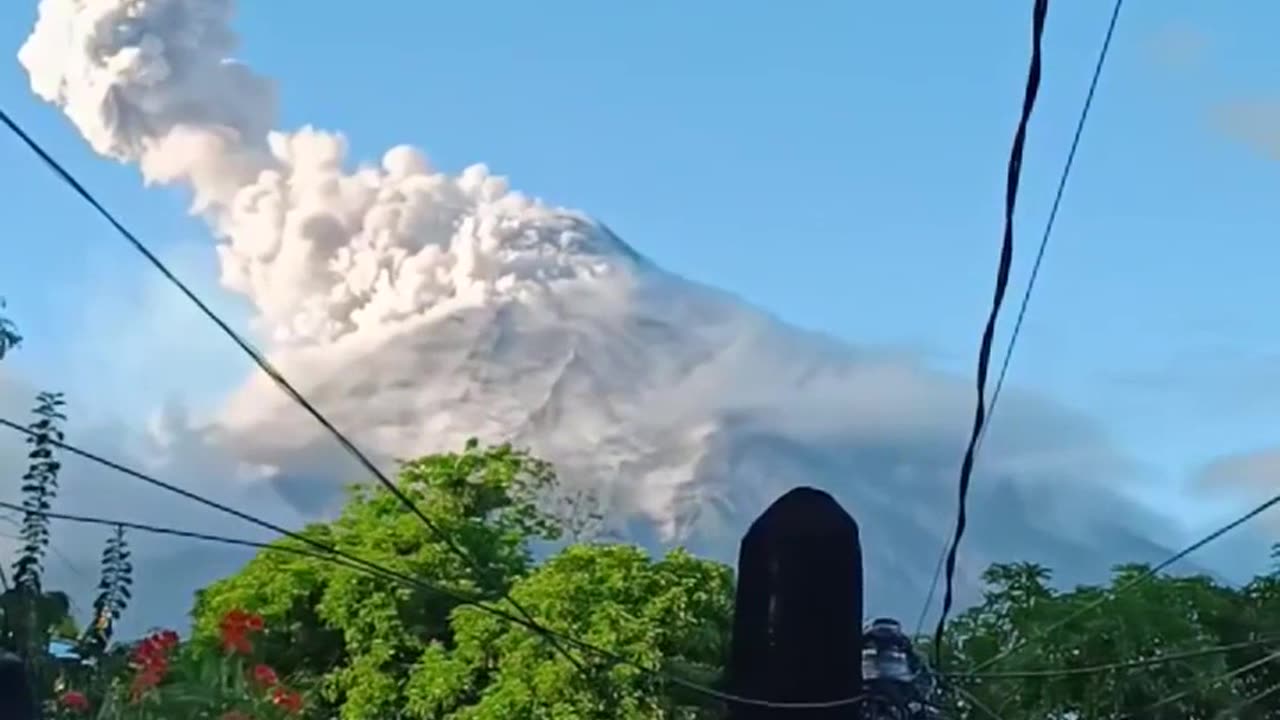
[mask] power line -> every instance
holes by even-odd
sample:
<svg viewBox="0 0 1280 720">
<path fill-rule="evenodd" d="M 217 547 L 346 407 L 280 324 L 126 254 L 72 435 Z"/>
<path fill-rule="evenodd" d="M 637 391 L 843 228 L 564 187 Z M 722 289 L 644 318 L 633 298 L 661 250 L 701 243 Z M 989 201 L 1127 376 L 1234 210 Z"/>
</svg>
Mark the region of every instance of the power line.
<svg viewBox="0 0 1280 720">
<path fill-rule="evenodd" d="M 88 579 L 88 574 L 79 567 L 64 553 L 55 545 L 50 544 L 49 548 L 62 562 L 72 573 L 84 579 Z M 0 522 L 8 523 L 16 529 L 21 530 L 21 524 L 11 515 L 0 515 Z M 19 536 L 4 534 L 0 536 L 13 540 L 24 540 Z M 21 512 L 27 512 L 26 508 L 17 508 Z"/>
<path fill-rule="evenodd" d="M 1044 669 L 999 673 L 1000 672 L 985 673 L 981 672 L 941 674 L 944 678 L 955 680 L 965 679 L 984 680 L 1057 678 L 1099 674 L 1151 667 L 1173 662 L 1221 654 L 1237 650 L 1272 644 L 1277 641 L 1278 637 L 1268 637 L 1262 639 L 1258 639 L 1175 653 L 1163 654 L 1155 657 L 1087 666 L 1076 668 Z"/>
<path fill-rule="evenodd" d="M 35 515 L 73 522 L 124 528 L 142 532 L 291 554 L 331 563 L 357 571 L 396 581 L 414 588 L 436 593 L 542 635 L 554 632 L 481 601 L 445 587 L 433 584 L 342 552 L 319 552 L 276 542 L 264 542 L 135 522 L 50 511 L 32 511 Z M 724 702 L 782 709 L 816 709 L 836 707 L 860 702 L 864 696 L 825 702 L 805 703 L 777 703 L 740 696 L 716 690 L 663 671 L 646 667 L 612 652 L 565 634 L 556 633 L 561 640 L 584 651 L 598 655 L 615 664 L 623 665 L 693 691 Z M 21 505 L 0 501 L 0 508 L 23 509 Z"/>
<path fill-rule="evenodd" d="M 1080 668 L 1003 673 L 977 673 L 966 676 L 975 679 L 1010 679 L 1059 678 L 1141 668 L 1172 662 L 1220 654 L 1237 650 L 1275 644 L 1276 637 L 1262 639 L 1237 643 L 1142 660 Z M 1280 658 L 1280 652 L 1276 652 L 1192 687 L 1175 695 L 1163 698 L 1126 718 L 1137 718 L 1145 715 L 1151 711 L 1180 699 L 1194 692 L 1248 671 L 1274 659 Z M 1269 688 L 1237 704 L 1235 711 L 1280 690 L 1280 684 Z M 960 687 L 953 688 L 975 702 L 977 698 Z M 966 675 L 949 675 L 948 679 L 964 679 Z M 987 714 L 998 719 L 996 714 L 986 710 Z M 1214 718 L 1225 717 L 1226 711 Z"/>
<path fill-rule="evenodd" d="M 12 119 L 4 110 L 0 108 L 0 120 L 61 179 L 102 217 L 225 334 L 284 392 L 310 415 L 317 422 L 355 459 L 454 553 L 470 566 L 479 575 L 484 575 L 484 568 L 460 545 L 439 527 L 406 495 L 349 439 L 340 431 L 257 350 L 204 302 L 184 283 L 139 239 L 118 220 L 95 196 Z M 535 619 L 517 602 L 504 594 L 504 599 L 531 623 L 537 624 Z M 578 660 L 550 640 L 572 664 L 578 665 Z"/>
<path fill-rule="evenodd" d="M 1230 717 L 1233 712 L 1238 713 L 1241 709 L 1260 701 L 1273 694 L 1280 691 L 1280 684 L 1274 684 L 1251 696 L 1237 703 L 1232 708 L 1226 708 L 1215 716 L 1214 720 L 1225 720 Z"/>
<path fill-rule="evenodd" d="M 1012 333 L 1004 355 L 990 402 L 989 417 L 993 415 L 1001 393 L 1011 361 L 1046 252 L 1084 130 L 1110 49 L 1112 41 L 1124 0 L 1117 0 L 1114 5 L 1084 103 L 1058 184 L 1047 221 L 1021 302 Z M 984 437 L 989 422 L 981 429 Z M 979 446 L 983 438 L 979 438 Z"/>
<path fill-rule="evenodd" d="M 945 538 L 940 549 L 930 584 L 913 633 L 913 638 L 918 637 L 921 633 L 938 586 L 945 563 L 949 544 Z M 954 523 L 951 529 L 954 533 Z"/>
<path fill-rule="evenodd" d="M 275 533 L 294 539 L 320 551 L 344 557 L 350 561 L 375 567 L 356 557 L 350 556 L 334 547 L 266 520 L 262 519 L 169 483 L 56 438 L 46 437 L 49 444 L 83 459 L 144 482 L 148 484 Z M 11 420 L 0 417 L 0 426 L 33 437 L 40 436 L 37 432 Z M 22 508 L 17 508 L 23 512 L 33 512 Z"/>
<path fill-rule="evenodd" d="M 52 440 L 50 444 L 81 458 L 144 482 L 302 543 L 314 549 L 298 548 L 137 523 L 44 511 L 34 514 L 76 522 L 123 527 L 140 531 L 257 548 L 301 554 L 406 583 L 418 588 L 437 592 L 530 630 L 544 638 L 551 636 L 583 651 L 597 655 L 615 664 L 626 666 L 719 701 L 738 705 L 797 710 L 834 708 L 856 705 L 864 699 L 863 695 L 826 701 L 810 702 L 773 702 L 725 692 L 683 679 L 659 669 L 649 668 L 613 652 L 502 611 L 483 602 L 390 569 L 322 542 L 150 476 L 142 472 L 65 442 Z M 28 435 L 36 433 L 15 422 L 0 417 L 0 426 Z M 20 505 L 0 501 L 0 507 L 31 513 Z M 512 602 L 504 595 L 503 600 Z"/>
<path fill-rule="evenodd" d="M 89 580 L 89 575 L 70 560 L 66 554 L 61 551 L 54 545 L 49 545 L 49 548 L 68 570 L 81 579 Z M 17 541 L 22 541 L 25 539 L 20 536 L 7 533 L 0 533 L 0 538 Z"/>
<path fill-rule="evenodd" d="M 980 451 L 1002 392 L 1016 344 L 1019 338 L 1031 297 L 1035 287 L 1067 185 L 1107 58 L 1124 0 L 1117 0 L 1113 8 L 1082 109 L 1059 181 L 1028 281 L 1021 300 L 1014 327 L 1006 348 L 989 405 L 988 417 L 980 430 L 976 452 Z M 945 542 L 940 552 L 931 583 L 917 627 L 917 636 L 932 602 L 943 568 L 947 547 Z"/>
<path fill-rule="evenodd" d="M 1240 517 L 1222 526 L 1189 545 L 1162 562 L 1116 588 L 1104 593 L 1095 600 L 1076 611 L 1064 617 L 1033 636 L 1023 638 L 995 656 L 974 668 L 972 673 L 978 673 L 1012 655 L 1028 645 L 1036 637 L 1042 637 L 1096 609 L 1117 596 L 1154 577 L 1170 566 L 1280 503 L 1279 493 L 1249 511 Z"/>
<path fill-rule="evenodd" d="M 959 546 L 967 525 L 967 500 L 977 447 L 986 416 L 985 393 L 994 336 L 1001 306 L 1007 290 L 1013 254 L 1013 224 L 1027 130 L 1038 94 L 1041 77 L 1041 56 L 1043 31 L 1048 10 L 1048 0 L 1035 0 L 1032 16 L 1032 51 L 1023 105 L 1008 163 L 1004 230 L 993 300 L 982 336 L 978 360 L 974 422 L 960 471 L 958 505 L 955 530 L 947 557 L 945 570 L 946 576 L 943 606 L 934 634 L 934 666 L 941 668 L 943 640 L 947 617 L 953 604 L 954 582 Z"/>
<path fill-rule="evenodd" d="M 1126 716 L 1122 719 L 1146 717 L 1153 711 L 1161 707 L 1168 705 L 1196 692 L 1213 686 L 1280 658 L 1280 651 L 1276 651 L 1261 658 L 1216 676 L 1177 693 L 1165 697 L 1137 711 Z"/>
<path fill-rule="evenodd" d="M 231 339 L 274 382 L 334 437 L 336 441 L 453 552 L 479 572 L 481 567 L 460 545 L 440 529 L 351 441 L 322 414 L 260 353 L 223 320 L 187 286 L 73 176 L 1 108 L 0 120 L 67 185 L 98 212 L 103 218 Z M 62 449 L 245 520 L 310 544 L 316 543 L 312 540 L 145 475 L 114 462 L 63 443 L 53 443 Z M 859 696 L 828 701 L 791 703 L 767 701 L 730 694 L 674 678 L 667 678 L 677 684 L 725 702 L 777 709 L 818 709 L 854 706 L 864 698 Z M 503 593 L 502 598 L 524 617 L 523 625 L 535 630 L 582 672 L 586 669 L 555 640 L 571 640 L 542 626 L 508 593 Z M 645 672 L 666 677 L 663 673 L 634 664 L 604 650 L 574 640 L 571 644 L 607 656 Z M 0 425 L 32 435 L 26 427 L 0 418 Z M 336 554 L 344 555 L 335 549 L 328 549 Z"/>
<path fill-rule="evenodd" d="M 955 687 L 954 689 L 965 700 L 971 705 L 979 710 L 985 716 L 993 720 L 1002 720 L 1001 716 L 980 700 L 972 693 L 960 687 Z"/>
<path fill-rule="evenodd" d="M 309 414 L 354 458 L 456 555 L 478 572 L 483 572 L 481 566 L 455 540 L 445 533 L 362 452 L 295 388 L 269 361 L 210 308 L 73 176 L 1 108 L 0 121 L 5 125 L 62 180 L 97 212 L 249 357 L 283 391 Z M 679 680 L 678 684 L 726 702 L 778 709 L 818 709 L 852 706 L 862 702 L 862 696 L 820 702 L 790 703 L 773 702 L 733 695 Z M 259 525 L 263 523 L 240 512 L 123 467 L 115 463 L 59 443 L 62 449 L 165 488 Z M 502 592 L 502 599 L 509 604 L 525 619 L 527 627 L 538 628 L 541 635 L 581 672 L 586 672 L 578 660 L 556 641 L 567 639 L 539 625 L 529 612 L 508 593 Z M 25 427 L 3 420 L 0 424 L 30 434 Z M 645 672 L 663 674 L 627 661 L 630 665 Z M 597 647 L 593 652 L 608 653 Z M 583 647 L 578 640 L 571 644 Z M 277 533 L 283 528 L 273 527 Z M 286 531 L 281 534 L 294 535 Z"/>
<path fill-rule="evenodd" d="M 285 545 L 278 542 L 264 542 L 185 530 L 150 524 L 49 511 L 38 511 L 26 510 L 25 512 L 42 517 L 79 523 L 117 527 L 149 533 L 287 553 L 329 562 L 373 575 L 418 585 L 447 596 L 465 605 L 480 607 L 483 602 L 441 586 L 426 583 L 371 562 L 335 550 L 319 551 Z M 0 508 L 13 508 L 22 509 L 21 505 L 0 501 Z M 493 610 L 505 617 L 503 611 L 485 606 L 480 609 Z M 305 540 L 305 536 L 289 537 L 294 540 Z M 513 620 L 528 627 L 527 621 Z M 328 547 L 321 543 L 317 543 L 321 547 Z"/>
<path fill-rule="evenodd" d="M 462 605 L 473 607 L 528 629 L 543 637 L 551 631 L 486 604 L 481 600 L 438 585 L 428 583 L 336 549 L 300 534 L 284 531 L 287 537 L 321 549 L 317 551 L 282 544 L 278 542 L 269 543 L 135 522 L 48 511 L 31 510 L 16 504 L 0 501 L 0 508 L 15 509 L 37 516 L 74 522 L 123 528 L 149 533 L 292 554 L 332 563 L 375 576 L 396 581 L 448 597 Z M 654 672 L 601 650 L 591 650 L 608 656 L 647 672 Z M 563 638 L 571 643 L 589 649 L 593 647 L 567 636 Z M 671 678 L 671 682 L 679 682 L 679 678 Z M 266 526 L 271 526 L 265 521 L 260 521 Z"/>
</svg>

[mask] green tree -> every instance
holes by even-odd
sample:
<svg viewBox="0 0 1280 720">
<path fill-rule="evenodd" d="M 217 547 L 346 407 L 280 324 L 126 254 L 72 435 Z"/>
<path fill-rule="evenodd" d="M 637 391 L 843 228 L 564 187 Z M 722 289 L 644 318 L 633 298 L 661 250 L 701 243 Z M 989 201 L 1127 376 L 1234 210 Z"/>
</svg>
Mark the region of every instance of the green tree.
<svg viewBox="0 0 1280 720">
<path fill-rule="evenodd" d="M 1031 676 L 954 680 L 1003 718 L 1207 718 L 1232 709 L 1234 702 L 1280 681 L 1280 674 L 1269 663 L 1214 684 L 1211 680 L 1262 659 L 1279 647 L 1249 647 L 1125 670 L 1077 674 L 1068 671 L 1210 649 L 1280 635 L 1280 598 L 1274 578 L 1260 578 L 1244 588 L 1225 587 L 1204 576 L 1178 577 L 1163 574 L 1114 593 L 1148 571 L 1145 565 L 1118 565 L 1107 587 L 1084 586 L 1062 593 L 1049 587 L 1049 571 L 1033 564 L 994 565 L 983 574 L 988 587 L 981 604 L 959 615 L 948 627 L 946 668 L 951 671 L 980 666 L 1025 639 L 1023 648 L 987 668 L 988 672 L 1027 673 Z M 1280 708 L 1274 699 L 1241 711 L 1240 717 L 1267 717 Z M 1090 611 L 1083 611 L 1105 597 L 1105 601 Z M 1181 693 L 1179 700 L 1156 704 Z M 965 717 L 984 717 L 976 710 Z"/>
<path fill-rule="evenodd" d="M 531 546 L 560 539 L 563 521 L 545 499 L 558 491 L 552 466 L 508 445 L 484 448 L 471 440 L 462 452 L 430 456 L 403 464 L 395 484 L 479 567 L 461 558 L 392 495 L 381 488 L 357 487 L 336 521 L 304 529 L 309 538 L 467 597 L 498 604 L 508 591 L 540 621 L 651 665 L 668 658 L 717 669 L 725 642 L 732 593 L 729 569 L 677 553 L 655 563 L 631 547 L 572 546 L 537 568 Z M 311 557 L 264 550 L 236 574 L 199 591 L 193 613 L 197 643 L 216 652 L 219 618 L 237 607 L 261 614 L 268 629 L 257 642 L 261 658 L 297 686 L 317 689 L 328 704 L 314 710 L 350 718 L 499 717 L 507 699 L 527 688 L 566 681 L 530 718 L 552 706 L 564 717 L 693 718 L 697 710 L 655 695 L 651 681 L 623 668 L 607 668 L 588 655 L 577 660 L 589 670 L 586 675 L 527 630 L 486 621 L 487 615 L 440 594 Z M 476 652 L 484 645 L 502 671 L 485 671 Z M 471 690 L 453 694 L 433 695 L 432 682 Z M 280 544 L 306 547 L 291 538 Z"/>
<path fill-rule="evenodd" d="M 273 630 L 264 641 L 272 645 L 263 656 L 282 673 L 318 678 L 329 701 L 343 708 L 344 717 L 394 717 L 404 705 L 403 681 L 430 641 L 451 642 L 450 613 L 458 606 L 455 600 L 346 567 L 308 558 L 262 552 L 239 573 L 200 592 L 193 612 L 197 634 L 208 643 L 216 642 L 218 617 L 237 606 L 260 613 Z M 531 541 L 556 539 L 560 532 L 554 517 L 540 509 L 538 497 L 553 490 L 557 480 L 550 465 L 510 446 L 482 448 L 472 440 L 461 453 L 439 454 L 403 464 L 395 482 L 449 542 L 429 530 L 391 494 L 380 488 L 355 487 L 340 517 L 331 524 L 311 526 L 306 533 L 353 555 L 467 596 L 495 600 L 532 567 Z M 450 543 L 461 548 L 471 561 L 457 556 Z"/>
<path fill-rule="evenodd" d="M 733 582 L 730 568 L 677 551 L 654 563 L 642 549 L 623 545 L 572 545 L 515 584 L 512 596 L 546 626 L 611 651 L 643 667 L 698 667 L 715 674 L 726 655 L 732 611 Z M 453 611 L 454 644 L 434 643 L 427 648 L 409 678 L 410 708 L 414 717 L 460 720 L 496 720 L 515 717 L 586 718 L 640 720 L 717 717 L 723 709 L 690 704 L 656 682 L 654 677 L 633 667 L 612 664 L 590 654 L 580 654 L 581 671 L 535 633 L 475 608 L 463 607 Z"/>
</svg>

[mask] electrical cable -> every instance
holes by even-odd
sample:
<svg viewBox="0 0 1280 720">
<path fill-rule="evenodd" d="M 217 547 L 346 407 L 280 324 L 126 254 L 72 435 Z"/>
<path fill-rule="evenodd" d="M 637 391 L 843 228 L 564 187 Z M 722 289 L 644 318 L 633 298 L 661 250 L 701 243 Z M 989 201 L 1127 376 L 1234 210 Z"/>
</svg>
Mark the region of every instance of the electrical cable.
<svg viewBox="0 0 1280 720">
<path fill-rule="evenodd" d="M 1226 720 L 1231 717 L 1233 713 L 1237 713 L 1242 709 L 1262 700 L 1276 692 L 1280 691 L 1280 684 L 1274 684 L 1255 694 L 1243 700 L 1236 703 L 1231 707 L 1223 710 L 1215 716 L 1214 720 Z"/>
<path fill-rule="evenodd" d="M 1204 690 L 1225 681 L 1280 658 L 1280 651 L 1276 651 L 1261 658 L 1216 676 L 1177 693 L 1163 698 L 1131 714 L 1124 716 L 1121 720 L 1135 719 L 1144 717 L 1158 708 L 1166 706 L 1198 691 Z"/>
<path fill-rule="evenodd" d="M 82 579 L 89 579 L 88 574 L 69 559 L 70 558 L 56 546 L 51 544 L 49 548 L 72 573 Z M 0 515 L 0 522 L 4 522 L 11 525 L 20 532 L 22 528 L 20 523 L 10 515 Z M 23 541 L 22 537 L 18 535 L 0 534 L 0 537 L 17 541 Z M 26 512 L 26 508 L 19 508 L 21 512 Z"/>
<path fill-rule="evenodd" d="M 1102 45 L 1097 59 L 1083 106 L 1064 165 L 1028 281 L 1021 300 L 1014 327 L 1007 345 L 991 398 L 986 420 L 981 428 L 975 452 L 980 451 L 1003 389 L 1012 358 L 1055 224 L 1081 140 L 1108 56 L 1124 0 L 1117 0 L 1114 4 Z M 932 603 L 945 561 L 947 545 L 944 541 L 940 552 L 916 631 L 918 636 Z"/>
<path fill-rule="evenodd" d="M 1048 10 L 1048 0 L 1035 0 L 1032 16 L 1032 51 L 1023 104 L 1008 163 L 1004 228 L 993 300 L 982 336 L 978 359 L 974 421 L 960 473 L 958 503 L 955 530 L 946 559 L 943 605 L 934 634 L 934 667 L 941 669 L 944 633 L 947 619 L 954 601 L 954 585 L 959 546 L 967 525 L 967 500 L 978 442 L 986 417 L 985 394 L 994 337 L 1000 310 L 1007 290 L 1013 255 L 1013 224 L 1027 130 L 1038 94 L 1041 78 L 1041 58 L 1043 33 Z"/>
<path fill-rule="evenodd" d="M 275 368 L 271 362 L 238 333 L 184 283 L 139 239 L 129 230 L 81 183 L 1 108 L 0 121 L 6 126 L 61 179 L 102 217 L 246 354 L 284 392 L 317 422 L 361 465 L 400 502 L 406 506 L 448 549 L 469 565 L 479 576 L 484 574 L 484 568 L 451 537 L 445 533 L 406 495 L 349 439 L 340 431 Z M 507 597 L 507 601 L 531 623 L 538 624 L 521 605 Z M 557 648 L 576 666 L 579 661 L 562 648 Z"/>
<path fill-rule="evenodd" d="M 393 580 L 414 588 L 446 596 L 460 604 L 472 607 L 541 635 L 551 631 L 479 600 L 443 586 L 433 584 L 342 552 L 324 552 L 272 542 L 264 542 L 136 522 L 49 511 L 26 511 L 39 516 L 73 522 L 124 528 L 146 533 L 184 538 L 296 555 L 334 564 L 385 579 Z M 614 653 L 564 634 L 556 633 L 561 640 L 586 652 L 596 654 L 617 665 L 623 665 L 722 702 L 782 709 L 817 709 L 837 707 L 862 701 L 863 696 L 826 702 L 802 703 L 777 703 L 749 698 L 719 691 L 678 677 L 667 672 L 646 667 Z M 0 508 L 22 509 L 21 505 L 0 501 Z"/>
<path fill-rule="evenodd" d="M 954 690 L 973 706 L 980 710 L 982 714 L 994 720 L 1002 720 L 1002 718 L 997 712 L 986 705 L 973 694 L 963 688 L 955 687 Z"/>
<path fill-rule="evenodd" d="M 45 436 L 48 444 L 86 460 L 200 504 L 256 526 L 301 542 L 322 552 L 326 552 L 375 569 L 379 568 L 306 535 L 288 529 L 161 480 L 71 444 L 63 440 Z M 39 437 L 39 433 L 11 420 L 0 417 L 0 426 L 33 437 Z M 19 506 L 20 512 L 34 512 Z"/>
<path fill-rule="evenodd" d="M 726 703 L 775 709 L 817 710 L 857 705 L 865 698 L 861 695 L 825 701 L 803 702 L 776 702 L 747 697 L 722 691 L 689 681 L 659 669 L 649 668 L 605 649 L 544 627 L 453 591 L 433 585 L 351 554 L 330 545 L 181 488 L 66 442 L 50 439 L 50 444 L 86 460 L 181 496 L 304 544 L 316 550 L 293 548 L 285 551 L 337 562 L 347 567 L 407 583 L 419 588 L 443 594 L 525 628 L 543 637 L 550 635 L 580 650 L 597 655 L 616 665 L 624 665 L 700 694 Z M 148 532 L 272 550 L 281 549 L 279 545 L 127 522 L 61 513 L 30 511 L 18 505 L 0 501 L 0 509 L 11 509 L 76 522 L 117 526 Z M 19 424 L 0 417 L 0 426 L 31 436 L 37 433 Z"/>
<path fill-rule="evenodd" d="M 919 637 L 922 631 L 939 584 L 947 555 L 949 545 L 945 536 L 940 549 L 926 597 L 918 617 L 912 639 Z M 954 533 L 954 522 L 950 531 Z"/>
<path fill-rule="evenodd" d="M 952 680 L 962 680 L 966 679 L 983 680 L 1053 678 L 1091 675 L 1157 666 L 1167 663 L 1221 654 L 1237 650 L 1273 644 L 1280 640 L 1280 636 L 1277 636 L 1216 646 L 1209 648 L 1165 654 L 1150 658 L 1101 664 L 1075 668 L 1045 669 L 999 673 L 984 673 L 980 672 L 943 674 L 939 676 Z"/>
<path fill-rule="evenodd" d="M 1047 249 L 1085 127 L 1108 55 L 1124 0 L 1116 0 L 1112 10 L 1108 25 L 1082 109 L 1059 181 L 1028 281 L 1022 297 L 1014 326 L 1000 368 L 989 405 L 988 421 L 982 430 L 982 435 L 979 439 L 979 449 L 984 438 L 1002 391 L 1012 358 Z"/>
<path fill-rule="evenodd" d="M 450 537 L 439 529 L 373 462 L 326 418 L 263 356 L 213 311 L 74 177 L 1 108 L 0 122 L 6 126 L 61 179 L 98 212 L 103 218 L 249 356 L 259 368 L 321 425 L 350 454 L 452 551 L 475 569 L 480 570 L 478 563 Z M 630 662 L 605 650 L 574 641 L 575 645 L 647 673 L 652 673 L 692 690 L 728 703 L 779 709 L 822 709 L 856 705 L 862 701 L 862 696 L 815 702 L 772 702 L 727 693 L 676 678 Z M 312 545 L 315 541 L 179 488 L 65 443 L 51 443 L 74 454 L 263 527 Z M 525 609 L 506 593 L 503 598 L 525 618 L 523 624 L 541 635 L 583 673 L 586 668 L 554 639 L 569 639 L 538 624 Z M 0 419 L 0 425 L 31 435 L 32 431 L 12 421 Z M 325 549 L 341 556 L 337 549 Z"/>
<path fill-rule="evenodd" d="M 1145 572 L 1131 579 L 1122 585 L 1104 593 L 1098 598 L 1076 611 L 1053 623 L 1035 635 L 1023 638 L 987 661 L 980 663 L 970 673 L 978 673 L 1012 655 L 1028 645 L 1038 636 L 1043 636 L 1063 626 L 1096 609 L 1122 593 L 1154 577 L 1170 566 L 1280 503 L 1280 494 L 1277 494 L 1235 519 L 1211 532 Z"/>
</svg>

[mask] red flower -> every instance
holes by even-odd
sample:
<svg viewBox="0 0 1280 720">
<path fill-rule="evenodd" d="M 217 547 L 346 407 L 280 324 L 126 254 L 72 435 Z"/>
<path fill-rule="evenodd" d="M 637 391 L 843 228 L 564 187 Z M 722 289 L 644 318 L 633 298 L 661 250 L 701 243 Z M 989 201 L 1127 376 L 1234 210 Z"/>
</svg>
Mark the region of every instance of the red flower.
<svg viewBox="0 0 1280 720">
<path fill-rule="evenodd" d="M 130 687 L 131 698 L 136 703 L 147 692 L 158 685 L 169 671 L 169 662 L 168 653 L 178 644 L 178 636 L 172 631 L 163 631 L 152 634 L 143 640 L 134 650 L 131 657 L 131 664 L 137 671 Z"/>
<path fill-rule="evenodd" d="M 235 654 L 248 655 L 252 653 L 253 647 L 243 631 L 235 629 L 223 628 L 221 634 L 221 641 L 224 651 L 230 654 Z"/>
<path fill-rule="evenodd" d="M 163 673 L 154 671 L 149 669 L 145 669 L 136 675 L 130 685 L 130 694 L 131 700 L 135 703 L 139 702 L 144 695 L 159 684 L 163 677 Z"/>
<path fill-rule="evenodd" d="M 252 674 L 254 679 L 259 685 L 269 688 L 278 685 L 279 681 L 277 673 L 270 667 L 264 664 L 259 664 L 253 668 Z"/>
<path fill-rule="evenodd" d="M 291 714 L 295 714 L 301 711 L 303 705 L 303 701 L 301 695 L 294 691 L 288 690 L 282 687 L 276 687 L 272 694 L 272 702 L 276 705 L 282 708 Z"/>
<path fill-rule="evenodd" d="M 166 650 L 170 650 L 174 648 L 178 645 L 180 639 L 177 633 L 171 630 L 163 630 L 157 637 L 159 645 Z"/>
<path fill-rule="evenodd" d="M 261 631 L 264 626 L 262 618 L 239 609 L 235 609 L 227 613 L 220 622 L 220 632 L 223 649 L 229 653 L 249 655 L 252 651 L 252 645 L 248 638 L 249 633 Z"/>
<path fill-rule="evenodd" d="M 59 701 L 61 705 L 71 711 L 83 713 L 88 711 L 89 707 L 89 703 L 88 699 L 84 693 L 77 691 L 68 691 L 62 695 Z"/>
<path fill-rule="evenodd" d="M 165 630 L 148 635 L 134 650 L 133 659 L 136 663 L 144 664 L 150 660 L 163 657 L 178 645 L 179 639 L 177 633 L 171 630 Z"/>
</svg>

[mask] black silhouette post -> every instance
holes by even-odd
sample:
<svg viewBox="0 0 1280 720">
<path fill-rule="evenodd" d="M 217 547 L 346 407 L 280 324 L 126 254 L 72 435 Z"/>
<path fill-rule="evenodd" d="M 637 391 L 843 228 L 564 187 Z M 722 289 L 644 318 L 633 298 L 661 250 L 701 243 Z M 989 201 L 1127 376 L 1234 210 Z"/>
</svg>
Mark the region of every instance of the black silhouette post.
<svg viewBox="0 0 1280 720">
<path fill-rule="evenodd" d="M 732 645 L 727 678 L 734 694 L 777 703 L 822 703 L 857 697 L 862 689 L 861 653 L 863 608 L 862 558 L 857 523 L 828 493 L 802 486 L 781 497 L 754 522 L 741 543 Z M 732 720 L 803 718 L 807 720 L 846 720 L 857 717 L 858 707 L 852 704 L 801 710 L 732 703 Z"/>
</svg>

